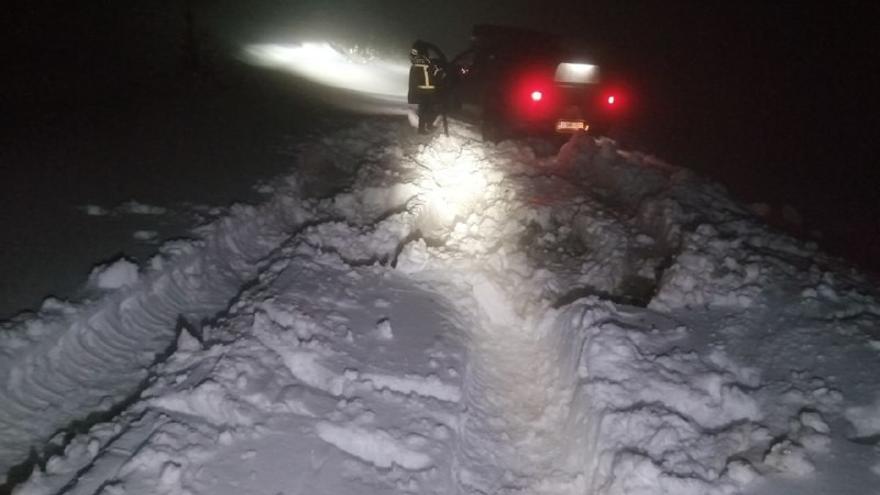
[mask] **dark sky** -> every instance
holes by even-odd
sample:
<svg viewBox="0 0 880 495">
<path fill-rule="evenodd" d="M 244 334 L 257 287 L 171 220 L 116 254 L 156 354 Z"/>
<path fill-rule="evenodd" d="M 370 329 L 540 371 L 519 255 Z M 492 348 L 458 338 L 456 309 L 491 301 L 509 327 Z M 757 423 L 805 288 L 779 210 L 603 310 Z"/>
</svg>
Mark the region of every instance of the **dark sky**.
<svg viewBox="0 0 880 495">
<path fill-rule="evenodd" d="M 453 52 L 465 47 L 471 25 L 482 22 L 511 23 L 582 37 L 603 51 L 603 61 L 618 71 L 629 88 L 629 117 L 615 132 L 624 145 L 654 153 L 674 163 L 693 168 L 725 182 L 739 196 L 747 200 L 794 204 L 835 242 L 880 267 L 880 210 L 877 147 L 880 124 L 878 49 L 879 1 L 812 2 L 718 1 L 496 1 L 356 0 L 314 1 L 153 0 L 128 4 L 106 0 L 70 4 L 40 0 L 15 3 L 5 20 L 7 61 L 4 98 L 21 110 L 33 101 L 37 113 L 47 100 L 55 108 L 105 100 L 108 93 L 129 91 L 133 83 L 173 75 L 180 62 L 186 8 L 192 8 L 203 49 L 222 53 L 248 41 L 282 41 L 298 36 L 334 38 L 403 51 L 414 37 L 429 39 Z"/>
</svg>

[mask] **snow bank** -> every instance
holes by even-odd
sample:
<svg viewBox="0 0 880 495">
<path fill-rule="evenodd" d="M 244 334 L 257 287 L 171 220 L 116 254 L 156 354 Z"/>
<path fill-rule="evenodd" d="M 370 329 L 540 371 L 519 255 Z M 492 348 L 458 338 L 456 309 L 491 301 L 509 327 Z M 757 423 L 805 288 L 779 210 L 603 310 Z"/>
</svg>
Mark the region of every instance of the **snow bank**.
<svg viewBox="0 0 880 495">
<path fill-rule="evenodd" d="M 0 352 L 6 356 L 0 367 L 0 435 L 4 440 L 0 449 L 0 472 L 24 460 L 31 448 L 39 448 L 59 429 L 94 412 L 107 410 L 133 392 L 146 376 L 147 366 L 174 341 L 176 322 L 182 317 L 198 320 L 222 310 L 241 284 L 261 271 L 259 260 L 287 238 L 287 232 L 311 217 L 298 204 L 293 190 L 288 189 L 258 208 L 241 206 L 233 209 L 232 215 L 202 229 L 200 240 L 168 243 L 141 273 L 134 263 L 123 259 L 95 270 L 89 280 L 101 289 L 120 289 L 81 306 L 45 307 L 40 314 L 24 317 L 9 323 L 0 336 Z M 64 403 L 64 407 L 46 407 Z"/>
</svg>

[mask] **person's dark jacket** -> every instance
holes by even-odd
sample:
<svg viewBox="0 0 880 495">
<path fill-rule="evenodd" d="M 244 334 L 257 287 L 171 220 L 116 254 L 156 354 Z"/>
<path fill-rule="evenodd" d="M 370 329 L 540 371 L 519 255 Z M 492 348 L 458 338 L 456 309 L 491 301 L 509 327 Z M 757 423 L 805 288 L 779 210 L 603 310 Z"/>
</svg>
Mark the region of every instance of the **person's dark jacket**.
<svg viewBox="0 0 880 495">
<path fill-rule="evenodd" d="M 439 88 L 441 76 L 440 69 L 427 55 L 416 55 L 412 60 L 409 75 L 408 103 L 413 104 L 423 104 L 432 102 L 436 99 Z"/>
<path fill-rule="evenodd" d="M 418 39 L 412 46 L 411 55 L 411 64 L 409 76 L 408 100 L 409 104 L 431 104 L 437 102 L 439 93 L 445 90 L 446 67 L 447 61 L 444 53 L 434 44 Z"/>
</svg>

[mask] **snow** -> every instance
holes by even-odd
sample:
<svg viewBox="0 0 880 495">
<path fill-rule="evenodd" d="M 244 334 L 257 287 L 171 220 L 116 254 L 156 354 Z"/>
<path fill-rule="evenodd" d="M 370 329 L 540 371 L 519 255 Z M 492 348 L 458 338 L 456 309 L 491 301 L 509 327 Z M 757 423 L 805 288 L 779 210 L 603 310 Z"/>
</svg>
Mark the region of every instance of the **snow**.
<svg viewBox="0 0 880 495">
<path fill-rule="evenodd" d="M 375 331 L 378 338 L 385 340 L 389 340 L 393 339 L 393 333 L 390 321 L 386 318 L 384 318 L 377 322 Z"/>
<path fill-rule="evenodd" d="M 854 436 L 859 437 L 871 437 L 880 435 L 880 396 L 878 396 L 872 404 L 861 406 L 850 407 L 845 410 L 845 416 L 854 429 Z"/>
<path fill-rule="evenodd" d="M 125 258 L 121 258 L 111 263 L 100 265 L 94 268 L 89 276 L 90 282 L 99 289 L 111 290 L 132 285 L 136 283 L 139 277 L 138 272 L 138 265 L 134 262 Z"/>
<path fill-rule="evenodd" d="M 132 233 L 132 237 L 136 240 L 146 242 L 151 242 L 156 240 L 158 236 L 158 232 L 154 230 L 138 230 Z"/>
<path fill-rule="evenodd" d="M 369 429 L 349 426 L 341 427 L 330 423 L 322 422 L 316 425 L 317 435 L 323 440 L 352 455 L 381 468 L 389 468 L 395 464 L 409 470 L 423 470 L 433 463 L 430 457 L 417 451 L 408 448 L 402 443 L 383 430 Z"/>
<path fill-rule="evenodd" d="M 134 199 L 131 199 L 111 208 L 93 204 L 88 204 L 78 207 L 82 212 L 89 216 L 128 215 L 149 215 L 153 216 L 164 215 L 170 211 L 164 207 L 151 205 L 140 202 Z"/>
<path fill-rule="evenodd" d="M 266 195 L 262 203 L 217 210 L 190 237 L 162 243 L 156 255 L 142 266 L 124 258 L 96 268 L 87 282 L 97 289 L 84 301 L 47 300 L 39 312 L 4 322 L 0 340 L 0 463 L 3 473 L 26 460 L 32 448 L 45 457 L 15 489 L 15 494 L 278 493 L 389 494 L 393 493 L 700 494 L 870 493 L 880 472 L 877 439 L 880 306 L 874 281 L 803 242 L 777 232 L 711 182 L 646 154 L 622 150 L 612 140 L 574 137 L 555 155 L 538 156 L 528 142 L 481 143 L 472 127 L 452 121 L 450 137 L 416 138 L 403 120 L 378 119 L 299 143 L 291 174 L 257 186 Z M 126 210 L 163 215 L 150 206 L 131 202 Z"/>
<path fill-rule="evenodd" d="M 425 397 L 432 397 L 442 401 L 453 402 L 460 402 L 461 394 L 459 387 L 445 384 L 435 375 L 422 376 L 418 375 L 407 375 L 403 377 L 368 373 L 359 376 L 364 382 L 369 383 L 375 390 L 388 390 L 405 394 L 413 393 Z"/>
<path fill-rule="evenodd" d="M 161 215 L 166 214 L 168 210 L 166 208 L 142 203 L 135 200 L 130 200 L 116 207 L 115 211 L 119 213 L 123 213 L 139 215 Z"/>
<path fill-rule="evenodd" d="M 84 205 L 79 208 L 82 211 L 87 215 L 92 216 L 105 216 L 111 214 L 108 210 L 98 205 L 88 204 L 89 205 Z"/>
</svg>

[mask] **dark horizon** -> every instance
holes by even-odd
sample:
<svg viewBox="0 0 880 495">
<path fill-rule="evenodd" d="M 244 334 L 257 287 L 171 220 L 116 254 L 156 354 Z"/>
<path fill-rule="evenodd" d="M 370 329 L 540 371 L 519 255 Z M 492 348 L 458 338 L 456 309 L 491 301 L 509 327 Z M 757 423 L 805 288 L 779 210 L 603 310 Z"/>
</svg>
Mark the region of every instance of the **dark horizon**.
<svg viewBox="0 0 880 495">
<path fill-rule="evenodd" d="M 875 271 L 880 271 L 880 172 L 877 167 L 878 89 L 880 82 L 874 38 L 880 5 L 856 1 L 841 7 L 751 2 L 595 2 L 573 5 L 554 3 L 536 9 L 533 2 L 517 1 L 483 5 L 471 2 L 433 4 L 400 1 L 370 2 L 343 0 L 332 2 L 185 2 L 168 0 L 133 6 L 98 1 L 90 6 L 56 6 L 47 1 L 14 6 L 8 19 L 9 70 L 3 82 L 13 121 L 3 145 L 15 147 L 22 127 L 37 135 L 40 128 L 58 121 L 58 115 L 81 115 L 125 105 L 134 97 L 148 101 L 160 80 L 173 77 L 180 70 L 188 7 L 193 13 L 204 64 L 242 43 L 258 40 L 270 41 L 308 25 L 313 33 L 333 30 L 337 36 L 402 49 L 415 37 L 427 38 L 455 52 L 464 47 L 471 24 L 486 22 L 514 24 L 581 37 L 599 48 L 630 89 L 631 115 L 612 135 L 625 147 L 641 150 L 717 179 L 744 201 L 794 206 L 806 220 L 801 233 L 809 239 L 814 228 L 823 233 L 820 244 Z"/>
</svg>

